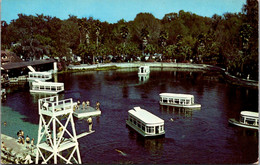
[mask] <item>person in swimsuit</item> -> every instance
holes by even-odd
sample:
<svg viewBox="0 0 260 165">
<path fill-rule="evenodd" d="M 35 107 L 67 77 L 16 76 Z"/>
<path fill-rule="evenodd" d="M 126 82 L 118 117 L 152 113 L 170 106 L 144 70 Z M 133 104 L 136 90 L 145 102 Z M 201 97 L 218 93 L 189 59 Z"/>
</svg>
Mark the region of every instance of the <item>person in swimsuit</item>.
<svg viewBox="0 0 260 165">
<path fill-rule="evenodd" d="M 89 125 L 89 132 L 93 131 L 92 130 L 92 118 L 90 116 L 87 120 L 87 121 Z"/>
<path fill-rule="evenodd" d="M 27 134 L 25 141 L 27 145 L 26 148 L 29 148 L 30 143 L 30 139 Z"/>
</svg>

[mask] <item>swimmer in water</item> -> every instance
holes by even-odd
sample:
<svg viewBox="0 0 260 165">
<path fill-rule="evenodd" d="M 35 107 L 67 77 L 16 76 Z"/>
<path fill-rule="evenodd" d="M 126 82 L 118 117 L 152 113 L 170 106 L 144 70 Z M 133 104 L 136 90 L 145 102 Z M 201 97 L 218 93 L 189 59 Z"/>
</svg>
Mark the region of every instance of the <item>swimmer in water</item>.
<svg viewBox="0 0 260 165">
<path fill-rule="evenodd" d="M 127 154 L 117 149 L 114 150 L 116 151 L 123 155 L 123 156 L 127 156 Z"/>
</svg>

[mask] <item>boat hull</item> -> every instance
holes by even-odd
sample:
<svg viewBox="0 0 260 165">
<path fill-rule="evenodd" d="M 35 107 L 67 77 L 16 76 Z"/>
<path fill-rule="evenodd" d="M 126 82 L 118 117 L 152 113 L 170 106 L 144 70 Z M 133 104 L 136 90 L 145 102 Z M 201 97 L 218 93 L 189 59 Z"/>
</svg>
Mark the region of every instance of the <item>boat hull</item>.
<svg viewBox="0 0 260 165">
<path fill-rule="evenodd" d="M 252 125 L 244 124 L 235 120 L 236 119 L 231 118 L 230 120 L 229 118 L 229 123 L 234 125 L 246 128 L 258 130 L 259 128 L 259 126 L 255 125 L 257 126 Z"/>
<path fill-rule="evenodd" d="M 126 121 L 127 126 L 131 127 L 133 129 L 140 134 L 145 137 L 156 137 L 165 135 L 165 131 L 158 134 L 148 134 L 144 132 L 137 127 L 127 120 Z"/>
<path fill-rule="evenodd" d="M 63 90 L 58 91 L 54 91 L 42 90 L 30 90 L 31 93 L 41 93 L 52 94 L 56 94 L 62 92 Z"/>
<path fill-rule="evenodd" d="M 199 104 L 185 105 L 180 104 L 176 104 L 164 103 L 160 102 L 159 101 L 160 105 L 167 106 L 179 107 L 188 108 L 201 108 L 201 105 Z"/>
</svg>

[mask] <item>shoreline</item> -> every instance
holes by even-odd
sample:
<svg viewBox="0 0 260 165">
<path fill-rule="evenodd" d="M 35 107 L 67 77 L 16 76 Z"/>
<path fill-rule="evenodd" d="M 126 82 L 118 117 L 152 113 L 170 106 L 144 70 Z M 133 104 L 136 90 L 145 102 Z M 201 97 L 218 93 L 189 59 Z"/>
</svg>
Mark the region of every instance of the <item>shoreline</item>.
<svg viewBox="0 0 260 165">
<path fill-rule="evenodd" d="M 152 68 L 162 68 L 191 69 L 195 69 L 211 71 L 215 71 L 219 72 L 225 77 L 225 81 L 228 83 L 239 86 L 247 87 L 255 89 L 258 89 L 259 83 L 258 81 L 243 79 L 233 76 L 227 72 L 226 71 L 225 69 L 219 67 L 206 64 L 201 64 L 181 63 L 173 63 L 153 62 L 136 62 L 132 63 L 105 63 L 90 65 L 86 64 L 74 65 L 69 65 L 68 67 L 68 71 L 65 72 L 68 72 L 88 71 L 107 70 L 114 70 L 124 68 L 137 68 L 141 66 L 149 66 Z M 63 73 L 65 73 L 64 72 L 60 72 Z"/>
</svg>

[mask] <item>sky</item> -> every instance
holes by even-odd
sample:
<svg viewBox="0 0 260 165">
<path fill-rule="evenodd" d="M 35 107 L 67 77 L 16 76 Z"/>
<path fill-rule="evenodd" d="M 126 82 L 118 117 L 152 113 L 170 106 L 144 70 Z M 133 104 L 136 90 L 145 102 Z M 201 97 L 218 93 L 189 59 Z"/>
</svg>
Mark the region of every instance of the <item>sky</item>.
<svg viewBox="0 0 260 165">
<path fill-rule="evenodd" d="M 63 20 L 69 18 L 69 15 L 77 16 L 77 18 L 88 17 L 86 18 L 93 17 L 94 19 L 98 19 L 103 22 L 115 23 L 122 19 L 128 22 L 134 20 L 134 19 L 138 13 L 145 12 L 153 14 L 156 18 L 161 19 L 163 18 L 165 14 L 172 13 L 172 12 L 177 13 L 181 10 L 203 16 L 211 17 L 215 14 L 222 15 L 227 12 L 232 13 L 237 13 L 242 11 L 242 7 L 246 2 L 246 0 L 1 0 L 1 20 L 5 21 L 9 24 L 13 20 L 17 19 L 20 13 L 28 15 L 32 15 L 41 14 L 46 15 L 53 17 L 57 17 Z"/>
</svg>

